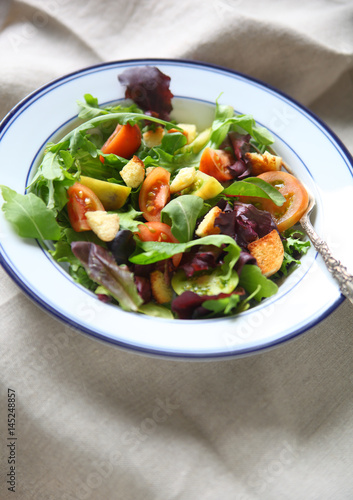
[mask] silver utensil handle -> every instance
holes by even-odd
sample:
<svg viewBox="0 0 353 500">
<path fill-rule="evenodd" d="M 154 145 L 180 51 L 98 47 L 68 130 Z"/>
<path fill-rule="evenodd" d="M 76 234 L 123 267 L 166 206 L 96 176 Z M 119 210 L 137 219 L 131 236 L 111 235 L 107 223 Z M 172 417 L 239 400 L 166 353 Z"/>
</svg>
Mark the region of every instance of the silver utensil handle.
<svg viewBox="0 0 353 500">
<path fill-rule="evenodd" d="M 353 303 L 353 275 L 350 274 L 345 266 L 333 256 L 326 242 L 320 238 L 314 229 L 307 216 L 303 216 L 300 222 L 303 228 L 306 232 L 315 248 L 320 254 L 324 260 L 327 267 L 339 284 L 342 294 Z"/>
</svg>

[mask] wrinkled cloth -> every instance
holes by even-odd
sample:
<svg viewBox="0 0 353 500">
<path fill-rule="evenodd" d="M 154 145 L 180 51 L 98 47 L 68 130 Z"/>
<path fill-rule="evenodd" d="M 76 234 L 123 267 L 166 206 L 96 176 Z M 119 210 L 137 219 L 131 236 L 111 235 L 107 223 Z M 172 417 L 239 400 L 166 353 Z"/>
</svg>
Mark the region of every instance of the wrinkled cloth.
<svg viewBox="0 0 353 500">
<path fill-rule="evenodd" d="M 147 357 L 117 349 L 75 331 L 38 309 L 0 267 L 0 390 L 0 499 L 43 500 L 87 499 L 92 500 L 177 500 L 348 500 L 353 498 L 353 306 L 346 300 L 320 324 L 299 337 L 274 349 L 245 358 L 213 362 L 179 361 Z M 278 1 L 228 0 L 162 2 L 153 0 L 22 0 L 0 0 L 0 119 L 27 94 L 53 79 L 86 66 L 113 60 L 152 57 L 193 59 L 225 66 L 269 83 L 304 104 L 328 124 L 353 154 L 353 3 L 349 0 Z M 16 390 L 16 492 L 8 492 L 9 453 L 7 417 L 7 388 Z"/>
</svg>

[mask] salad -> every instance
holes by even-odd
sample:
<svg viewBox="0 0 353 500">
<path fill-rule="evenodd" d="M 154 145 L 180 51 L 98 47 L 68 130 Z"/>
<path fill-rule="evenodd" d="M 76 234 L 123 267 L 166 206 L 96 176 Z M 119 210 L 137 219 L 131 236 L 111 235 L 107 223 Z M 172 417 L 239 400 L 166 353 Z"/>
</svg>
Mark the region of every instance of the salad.
<svg viewBox="0 0 353 500">
<path fill-rule="evenodd" d="M 165 318 L 198 319 L 236 315 L 275 294 L 282 279 L 298 264 L 310 245 L 296 225 L 307 207 L 308 195 L 299 180 L 283 169 L 283 161 L 272 149 L 273 138 L 267 129 L 258 126 L 251 115 L 235 115 L 233 107 L 215 102 L 215 116 L 209 127 L 201 131 L 192 123 L 179 123 L 171 118 L 173 109 L 169 77 L 153 66 L 128 69 L 118 76 L 119 83 L 124 86 L 126 102 L 102 107 L 96 98 L 87 93 L 78 103 L 80 124 L 58 142 L 47 144 L 41 162 L 24 195 L 17 193 L 7 186 L 1 186 L 5 216 L 20 236 L 39 239 L 55 260 L 65 267 L 74 280 L 97 295 L 98 299 L 128 311 Z"/>
</svg>

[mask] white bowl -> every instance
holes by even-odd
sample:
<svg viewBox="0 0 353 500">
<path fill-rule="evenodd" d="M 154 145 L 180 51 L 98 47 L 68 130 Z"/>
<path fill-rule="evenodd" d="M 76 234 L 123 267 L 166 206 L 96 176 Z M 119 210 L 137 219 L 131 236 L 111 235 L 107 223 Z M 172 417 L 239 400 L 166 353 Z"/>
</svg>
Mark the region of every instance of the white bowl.
<svg viewBox="0 0 353 500">
<path fill-rule="evenodd" d="M 252 114 L 259 125 L 267 127 L 275 138 L 274 148 L 292 168 L 295 174 L 307 184 L 316 196 L 317 208 L 312 218 L 317 232 L 326 239 L 334 252 L 348 267 L 353 268 L 353 256 L 346 242 L 353 196 L 352 168 L 353 160 L 344 146 L 328 127 L 308 110 L 281 92 L 245 75 L 219 67 L 191 61 L 150 59 L 113 62 L 83 69 L 51 82 L 34 92 L 22 101 L 5 117 L 0 126 L 0 183 L 22 193 L 38 164 L 45 144 L 50 140 L 56 140 L 75 122 L 77 111 L 76 100 L 89 93 L 97 97 L 101 105 L 124 99 L 124 89 L 118 83 L 117 76 L 127 68 L 152 64 L 171 77 L 171 90 L 174 95 L 172 116 L 183 122 L 196 122 L 200 129 L 212 121 L 215 100 L 221 95 L 219 102 L 232 105 L 237 113 Z M 0 262 L 14 280 L 35 302 L 70 326 L 113 345 L 147 354 L 187 358 L 223 358 L 254 353 L 281 343 L 302 333 L 323 319 L 342 302 L 343 298 L 336 283 L 328 272 L 321 258 L 313 248 L 303 257 L 301 266 L 285 279 L 277 294 L 252 309 L 230 318 L 206 320 L 165 320 L 125 312 L 118 307 L 100 302 L 95 295 L 72 281 L 70 277 L 35 240 L 23 240 L 15 234 L 1 211 Z"/>
</svg>

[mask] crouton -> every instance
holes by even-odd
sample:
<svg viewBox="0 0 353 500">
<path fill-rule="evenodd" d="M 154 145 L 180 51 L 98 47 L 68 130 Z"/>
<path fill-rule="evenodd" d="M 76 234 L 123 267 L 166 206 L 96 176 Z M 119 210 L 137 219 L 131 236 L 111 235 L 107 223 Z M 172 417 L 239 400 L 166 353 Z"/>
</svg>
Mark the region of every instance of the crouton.
<svg viewBox="0 0 353 500">
<path fill-rule="evenodd" d="M 106 242 L 111 241 L 114 239 L 119 230 L 119 218 L 118 214 L 109 214 L 105 211 L 90 211 L 86 212 L 86 218 L 91 229 L 101 240 Z"/>
<path fill-rule="evenodd" d="M 173 291 L 171 287 L 167 282 L 164 273 L 159 270 L 154 270 L 150 275 L 150 279 L 152 294 L 157 303 L 161 304 L 166 303 L 171 301 L 173 296 Z"/>
<path fill-rule="evenodd" d="M 282 162 L 282 158 L 278 156 L 273 155 L 266 151 L 266 152 L 262 154 L 254 153 L 246 153 L 245 157 L 250 161 L 252 168 L 252 173 L 255 175 L 259 175 L 262 173 L 269 171 L 277 171 L 281 170 Z"/>
<path fill-rule="evenodd" d="M 183 131 L 187 139 L 187 144 L 189 144 L 196 138 L 197 132 L 196 125 L 193 124 L 179 123 L 176 125 L 181 128 Z"/>
<path fill-rule="evenodd" d="M 273 231 L 261 238 L 249 244 L 248 249 L 251 255 L 256 259 L 257 263 L 261 270 L 262 274 L 268 277 L 276 273 L 280 268 L 282 264 L 284 256 L 284 248 L 281 239 L 277 230 L 273 230 Z"/>
<path fill-rule="evenodd" d="M 146 177 L 153 171 L 155 167 L 149 166 L 151 167 L 147 167 L 146 170 Z"/>
<path fill-rule="evenodd" d="M 126 164 L 120 172 L 120 174 L 124 181 L 127 186 L 132 188 L 136 188 L 143 182 L 145 175 L 145 169 L 143 161 L 134 155 L 130 161 Z"/>
<path fill-rule="evenodd" d="M 213 234 L 220 234 L 220 228 L 214 226 L 214 222 L 217 217 L 222 211 L 219 207 L 215 206 L 207 213 L 199 225 L 195 233 L 197 236 L 202 237 Z"/>
<path fill-rule="evenodd" d="M 143 134 L 143 140 L 146 146 L 149 148 L 155 147 L 160 145 L 164 134 L 164 128 L 160 126 L 159 126 L 154 130 L 149 130 L 144 133 Z"/>
<path fill-rule="evenodd" d="M 185 189 L 193 184 L 196 178 L 196 171 L 194 167 L 185 167 L 180 170 L 172 182 L 170 186 L 170 193 L 172 194 L 176 193 Z"/>
</svg>

